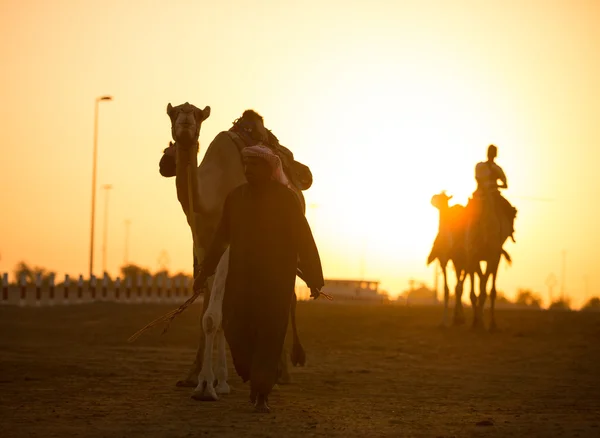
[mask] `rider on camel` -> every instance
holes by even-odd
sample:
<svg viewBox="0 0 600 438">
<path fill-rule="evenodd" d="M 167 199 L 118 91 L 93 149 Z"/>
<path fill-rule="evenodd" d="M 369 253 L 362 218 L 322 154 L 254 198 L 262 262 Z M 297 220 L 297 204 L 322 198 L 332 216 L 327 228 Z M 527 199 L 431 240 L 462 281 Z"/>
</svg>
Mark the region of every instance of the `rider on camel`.
<svg viewBox="0 0 600 438">
<path fill-rule="evenodd" d="M 501 167 L 494 161 L 497 156 L 497 147 L 494 145 L 489 145 L 487 152 L 487 161 L 477 163 L 475 169 L 475 176 L 477 183 L 477 188 L 473 195 L 473 199 L 479 201 L 483 208 L 492 208 L 495 215 L 498 212 L 506 219 L 510 227 L 508 231 L 508 236 L 514 241 L 514 219 L 516 215 L 516 210 L 507 199 L 502 196 L 499 190 L 508 188 L 506 175 Z"/>
</svg>

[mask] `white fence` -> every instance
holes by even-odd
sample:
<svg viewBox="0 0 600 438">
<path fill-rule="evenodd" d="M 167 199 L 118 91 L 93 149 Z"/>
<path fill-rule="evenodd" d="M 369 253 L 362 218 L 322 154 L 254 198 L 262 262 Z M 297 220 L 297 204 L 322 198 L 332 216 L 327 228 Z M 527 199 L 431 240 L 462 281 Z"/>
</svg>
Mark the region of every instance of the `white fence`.
<svg viewBox="0 0 600 438">
<path fill-rule="evenodd" d="M 190 297 L 192 292 L 192 281 L 190 277 L 184 280 L 180 277 L 168 278 L 137 275 L 135 281 L 129 276 L 123 281 L 118 277 L 112 282 L 106 275 L 101 279 L 97 279 L 93 276 L 86 282 L 81 274 L 75 282 L 66 274 L 63 282 L 55 287 L 55 277 L 53 276 L 43 285 L 41 275 L 37 275 L 35 283 L 28 283 L 24 274 L 12 284 L 9 284 L 9 276 L 5 272 L 2 276 L 2 288 L 0 305 L 37 306 L 67 305 L 88 303 L 102 301 L 128 303 L 181 303 Z"/>
</svg>

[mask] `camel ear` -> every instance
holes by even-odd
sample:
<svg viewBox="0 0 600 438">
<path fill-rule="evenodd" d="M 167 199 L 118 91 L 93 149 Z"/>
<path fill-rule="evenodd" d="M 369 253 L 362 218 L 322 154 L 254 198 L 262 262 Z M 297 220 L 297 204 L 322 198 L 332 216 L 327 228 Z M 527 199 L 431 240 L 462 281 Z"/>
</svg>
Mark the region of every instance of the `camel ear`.
<svg viewBox="0 0 600 438">
<path fill-rule="evenodd" d="M 196 120 L 197 123 L 201 123 L 205 120 L 210 116 L 210 107 L 208 106 L 203 110 L 196 108 L 194 110 L 194 116 Z"/>
<path fill-rule="evenodd" d="M 453 195 L 450 195 L 448 198 L 448 200 L 452 199 L 453 197 Z"/>
<path fill-rule="evenodd" d="M 176 118 L 177 112 L 173 106 L 169 103 L 167 107 L 167 113 L 171 121 L 171 123 L 174 123 Z"/>
</svg>

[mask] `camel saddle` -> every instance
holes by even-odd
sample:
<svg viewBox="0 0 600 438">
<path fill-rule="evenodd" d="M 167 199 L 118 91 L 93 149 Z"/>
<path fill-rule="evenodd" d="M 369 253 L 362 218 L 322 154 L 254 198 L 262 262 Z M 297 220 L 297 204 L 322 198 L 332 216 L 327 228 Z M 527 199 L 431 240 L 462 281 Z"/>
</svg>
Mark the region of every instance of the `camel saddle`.
<svg viewBox="0 0 600 438">
<path fill-rule="evenodd" d="M 284 172 L 290 180 L 298 189 L 303 191 L 308 190 L 311 186 L 313 181 L 312 174 L 309 167 L 295 160 L 292 152 L 287 148 L 280 144 L 276 136 L 268 129 L 269 141 L 267 145 L 281 160 Z M 227 133 L 234 142 L 240 151 L 246 147 L 254 146 L 256 143 L 250 136 L 243 132 L 239 132 L 228 130 Z"/>
</svg>

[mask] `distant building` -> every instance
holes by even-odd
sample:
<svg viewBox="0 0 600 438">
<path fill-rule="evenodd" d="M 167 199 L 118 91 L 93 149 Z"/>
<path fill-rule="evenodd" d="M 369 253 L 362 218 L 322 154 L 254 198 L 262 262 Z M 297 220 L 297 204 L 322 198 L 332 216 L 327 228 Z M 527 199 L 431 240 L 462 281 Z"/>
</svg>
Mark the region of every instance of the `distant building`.
<svg viewBox="0 0 600 438">
<path fill-rule="evenodd" d="M 410 289 L 403 292 L 397 299 L 398 302 L 408 305 L 437 305 L 440 303 L 437 297 L 436 291 L 427 287 L 425 284 L 421 283 L 419 287 L 415 288 L 414 285 L 414 281 L 410 280 Z M 453 306 L 454 301 L 454 296 L 449 297 Z"/>
<path fill-rule="evenodd" d="M 381 294 L 379 292 L 379 281 L 356 280 L 348 279 L 326 279 L 323 291 L 329 294 L 336 300 L 349 300 L 372 301 L 380 301 L 388 299 L 387 295 Z"/>
<path fill-rule="evenodd" d="M 333 297 L 333 303 L 341 301 L 356 301 L 379 302 L 386 302 L 390 299 L 385 291 L 379 291 L 379 281 L 358 280 L 350 279 L 325 279 L 325 285 L 322 290 Z M 310 289 L 302 282 L 297 280 L 296 289 L 296 294 L 299 300 L 310 300 Z"/>
</svg>

